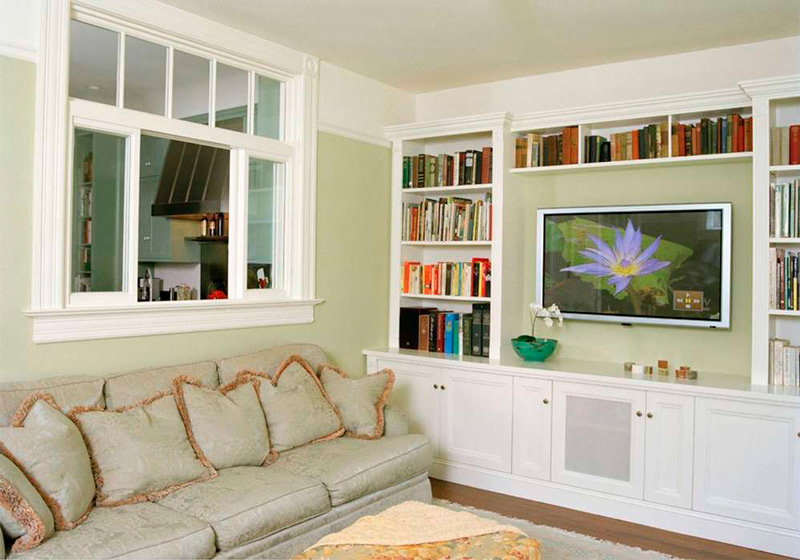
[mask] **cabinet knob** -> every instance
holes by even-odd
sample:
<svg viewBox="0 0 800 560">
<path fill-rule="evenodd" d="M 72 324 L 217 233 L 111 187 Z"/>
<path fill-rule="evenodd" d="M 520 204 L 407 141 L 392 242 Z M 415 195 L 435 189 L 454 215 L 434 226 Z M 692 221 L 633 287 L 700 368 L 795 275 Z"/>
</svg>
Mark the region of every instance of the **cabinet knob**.
<svg viewBox="0 0 800 560">
<path fill-rule="evenodd" d="M 653 414 L 649 412 L 648 412 L 646 416 L 647 416 L 647 418 L 651 419 L 653 418 Z"/>
<path fill-rule="evenodd" d="M 438 384 L 434 384 L 433 387 L 435 389 L 439 389 L 439 388 Z"/>
<path fill-rule="evenodd" d="M 544 398 L 542 402 L 546 405 L 550 403 L 549 399 L 545 398 Z"/>
<path fill-rule="evenodd" d="M 643 415 L 642 411 L 636 411 L 636 415 L 637 417 L 641 417 Z"/>
<path fill-rule="evenodd" d="M 149 236 L 145 236 L 142 238 L 146 241 L 150 241 L 151 239 L 151 237 Z"/>
<path fill-rule="evenodd" d="M 443 385 L 441 385 L 441 390 L 445 390 L 445 386 Z"/>
</svg>

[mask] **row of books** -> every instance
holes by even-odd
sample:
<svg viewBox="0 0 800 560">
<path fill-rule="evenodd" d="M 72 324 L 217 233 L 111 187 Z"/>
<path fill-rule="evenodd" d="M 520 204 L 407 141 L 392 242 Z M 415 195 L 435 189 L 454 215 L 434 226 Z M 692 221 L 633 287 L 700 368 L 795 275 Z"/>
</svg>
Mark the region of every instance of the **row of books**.
<svg viewBox="0 0 800 560">
<path fill-rule="evenodd" d="M 770 165 L 796 165 L 800 164 L 800 125 L 792 125 L 785 127 L 773 127 L 770 131 Z"/>
<path fill-rule="evenodd" d="M 788 340 L 782 339 L 771 339 L 769 343 L 769 363 L 768 382 L 771 385 L 788 386 L 800 386 L 800 346 L 792 346 Z"/>
<path fill-rule="evenodd" d="M 769 237 L 800 237 L 800 193 L 800 179 L 785 183 L 771 183 L 770 188 L 769 213 Z"/>
<path fill-rule="evenodd" d="M 460 313 L 434 308 L 400 307 L 399 347 L 404 348 L 458 355 L 489 356 L 490 334 L 490 304 L 473 304 L 471 313 Z"/>
<path fill-rule="evenodd" d="M 698 155 L 731 153 L 752 151 L 752 117 L 743 117 L 737 113 L 715 119 L 704 118 L 695 124 L 673 124 L 672 129 L 672 157 Z"/>
<path fill-rule="evenodd" d="M 668 157 L 667 132 L 667 125 L 663 123 L 649 124 L 642 128 L 626 132 L 614 133 L 610 135 L 610 161 L 622 161 Z"/>
<path fill-rule="evenodd" d="M 91 218 L 87 218 L 81 222 L 80 235 L 80 243 L 87 245 L 92 243 L 92 222 Z"/>
<path fill-rule="evenodd" d="M 489 259 L 475 257 L 467 262 L 438 262 L 434 264 L 424 264 L 413 261 L 404 261 L 401 266 L 401 292 L 407 294 L 484 297 L 491 297 L 491 265 Z"/>
<path fill-rule="evenodd" d="M 492 183 L 492 147 L 486 147 L 480 150 L 469 150 L 457 152 L 453 155 L 445 154 L 434 155 L 422 154 L 414 156 L 404 156 L 403 161 L 403 188 L 407 189 L 448 186 L 487 184 Z"/>
<path fill-rule="evenodd" d="M 435 199 L 427 198 L 419 203 L 403 203 L 402 212 L 402 241 L 490 241 L 492 237 L 492 196 L 487 193 L 481 198 L 474 200 L 456 197 L 450 197 Z"/>
<path fill-rule="evenodd" d="M 798 298 L 798 277 L 800 273 L 800 256 L 799 252 L 788 251 L 782 248 L 771 247 L 770 252 L 769 301 L 770 309 L 783 310 L 800 310 Z"/>
<path fill-rule="evenodd" d="M 577 125 L 563 128 L 561 134 L 544 135 L 537 133 L 528 133 L 523 137 L 515 138 L 515 168 L 537 167 L 546 166 L 574 164 L 578 164 L 578 150 L 579 134 Z"/>
</svg>

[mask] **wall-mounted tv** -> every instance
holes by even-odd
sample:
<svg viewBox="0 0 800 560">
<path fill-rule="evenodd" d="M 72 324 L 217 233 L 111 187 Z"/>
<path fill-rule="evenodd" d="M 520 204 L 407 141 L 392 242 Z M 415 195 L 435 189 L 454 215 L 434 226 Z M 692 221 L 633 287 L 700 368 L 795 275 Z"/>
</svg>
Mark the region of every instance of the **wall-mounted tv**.
<svg viewBox="0 0 800 560">
<path fill-rule="evenodd" d="M 536 300 L 546 305 L 556 303 L 567 318 L 608 322 L 658 324 L 698 327 L 730 328 L 731 203 L 668 205 L 543 209 L 538 210 L 537 237 Z"/>
</svg>

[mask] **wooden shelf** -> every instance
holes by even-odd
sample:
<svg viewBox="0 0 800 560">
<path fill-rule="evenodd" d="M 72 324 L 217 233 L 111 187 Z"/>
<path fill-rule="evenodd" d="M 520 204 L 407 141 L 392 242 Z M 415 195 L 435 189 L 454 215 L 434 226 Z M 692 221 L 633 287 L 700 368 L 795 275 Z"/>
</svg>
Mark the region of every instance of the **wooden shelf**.
<svg viewBox="0 0 800 560">
<path fill-rule="evenodd" d="M 641 166 L 664 166 L 685 164 L 701 164 L 736 161 L 742 161 L 752 159 L 752 152 L 736 152 L 738 153 L 713 154 L 690 156 L 618 161 L 591 163 L 582 163 L 566 165 L 522 168 L 510 169 L 511 173 L 520 174 L 543 173 L 551 173 L 603 169 L 626 168 L 633 168 Z"/>
<path fill-rule="evenodd" d="M 436 194 L 477 194 L 491 192 L 493 184 L 481 184 L 479 185 L 468 185 L 446 186 L 419 188 L 407 188 L 401 189 L 402 194 L 425 196 L 423 195 Z"/>
<path fill-rule="evenodd" d="M 228 243 L 228 236 L 196 236 L 194 237 L 184 237 L 185 240 L 190 242 L 205 243 Z"/>
<path fill-rule="evenodd" d="M 407 246 L 428 246 L 451 247 L 460 247 L 464 246 L 471 247 L 485 246 L 487 247 L 491 246 L 492 241 L 402 241 L 400 245 Z"/>
<path fill-rule="evenodd" d="M 407 298 L 418 299 L 438 300 L 451 301 L 476 302 L 482 302 L 489 303 L 492 299 L 489 297 L 455 296 L 422 294 L 414 294 L 400 293 L 401 297 Z"/>
</svg>

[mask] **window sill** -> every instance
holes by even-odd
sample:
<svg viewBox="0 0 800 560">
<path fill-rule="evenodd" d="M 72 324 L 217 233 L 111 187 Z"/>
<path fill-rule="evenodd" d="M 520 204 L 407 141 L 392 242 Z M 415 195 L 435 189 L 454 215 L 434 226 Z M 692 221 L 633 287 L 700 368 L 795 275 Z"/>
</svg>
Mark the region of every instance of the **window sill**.
<svg viewBox="0 0 800 560">
<path fill-rule="evenodd" d="M 84 307 L 74 307 L 65 309 L 27 310 L 25 314 L 33 319 L 33 343 L 46 343 L 141 336 L 294 324 L 311 323 L 314 319 L 314 307 L 323 301 L 318 299 L 297 300 L 291 299 L 253 301 L 213 300 L 178 302 L 163 302 L 141 303 L 122 306 Z"/>
</svg>

